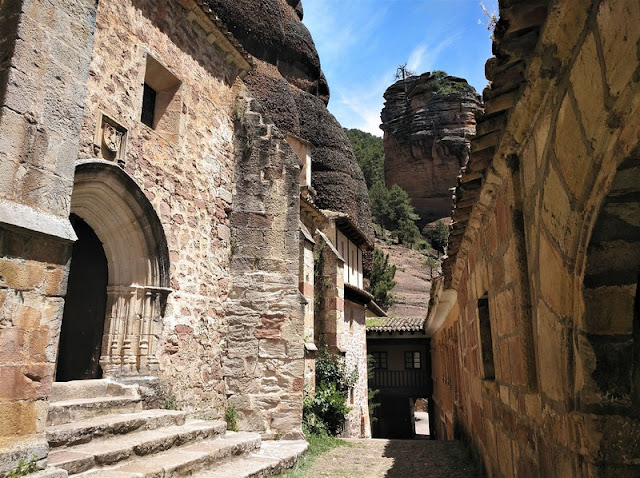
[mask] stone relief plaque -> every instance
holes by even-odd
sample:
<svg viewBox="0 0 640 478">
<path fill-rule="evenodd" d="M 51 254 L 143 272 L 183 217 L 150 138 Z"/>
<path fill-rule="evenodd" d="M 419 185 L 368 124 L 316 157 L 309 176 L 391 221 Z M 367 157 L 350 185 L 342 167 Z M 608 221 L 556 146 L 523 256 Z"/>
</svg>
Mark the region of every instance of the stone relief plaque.
<svg viewBox="0 0 640 478">
<path fill-rule="evenodd" d="M 103 159 L 117 162 L 120 166 L 124 166 L 125 162 L 127 131 L 123 126 L 104 113 L 100 112 L 96 134 L 94 141 L 94 149 L 97 156 Z"/>
</svg>

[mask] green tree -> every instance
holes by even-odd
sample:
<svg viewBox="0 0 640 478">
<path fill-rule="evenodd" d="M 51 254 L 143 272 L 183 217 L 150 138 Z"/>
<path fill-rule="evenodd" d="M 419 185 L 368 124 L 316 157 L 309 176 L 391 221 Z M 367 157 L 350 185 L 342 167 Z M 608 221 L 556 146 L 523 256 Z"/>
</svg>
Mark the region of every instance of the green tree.
<svg viewBox="0 0 640 478">
<path fill-rule="evenodd" d="M 372 220 L 377 224 L 379 224 L 384 227 L 388 227 L 389 207 L 389 192 L 382 181 L 378 181 L 369 189 L 369 194 L 372 216 Z"/>
<path fill-rule="evenodd" d="M 382 138 L 370 134 L 357 129 L 344 129 L 352 145 L 357 160 L 363 172 L 368 189 L 371 189 L 376 182 L 380 182 L 384 184 L 384 151 Z"/>
<path fill-rule="evenodd" d="M 389 264 L 389 256 L 377 247 L 374 251 L 373 264 L 370 282 L 369 292 L 373 295 L 376 302 L 379 306 L 385 310 L 389 308 L 393 303 L 393 295 L 391 291 L 396 284 L 394 280 L 397 266 Z"/>
<path fill-rule="evenodd" d="M 444 254 L 446 247 L 448 243 L 449 232 L 449 228 L 442 220 L 438 220 L 434 227 L 430 227 L 426 229 L 425 234 L 426 237 L 433 247 L 435 249 Z"/>
<path fill-rule="evenodd" d="M 415 222 L 419 217 L 414 211 L 413 207 L 410 203 L 409 197 L 406 191 L 395 183 L 389 191 L 388 204 L 388 222 L 385 226 L 398 236 L 401 243 L 408 244 L 414 244 L 420 236 L 420 232 Z"/>
</svg>

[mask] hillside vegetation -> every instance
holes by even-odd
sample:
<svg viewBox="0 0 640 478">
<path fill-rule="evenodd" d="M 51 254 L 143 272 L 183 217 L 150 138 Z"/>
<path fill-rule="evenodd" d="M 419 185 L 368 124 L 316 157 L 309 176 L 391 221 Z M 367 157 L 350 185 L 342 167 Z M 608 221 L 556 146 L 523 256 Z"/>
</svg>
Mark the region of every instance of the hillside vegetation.
<svg viewBox="0 0 640 478">
<path fill-rule="evenodd" d="M 429 274 L 425 280 L 429 285 L 434 274 L 439 268 L 439 254 L 445 251 L 448 233 L 448 227 L 441 221 L 425 229 L 425 235 L 421 234 L 416 224 L 419 216 L 415 213 L 407 192 L 395 183 L 389 190 L 385 184 L 383 139 L 357 129 L 344 129 L 352 144 L 356 157 L 365 177 L 370 200 L 372 216 L 377 236 L 389 245 L 385 249 L 396 247 L 391 242 L 400 243 L 401 247 L 414 249 L 421 259 L 416 264 L 422 263 L 422 267 L 412 267 L 413 281 L 405 280 L 407 284 L 418 281 L 419 269 L 429 270 Z M 397 290 L 394 279 L 397 267 L 402 271 L 405 264 L 394 264 L 387 253 L 376 247 L 374 258 L 373 270 L 369 291 L 374 295 L 376 302 L 386 311 L 396 302 L 404 302 L 410 294 L 409 289 L 403 291 Z M 402 307 L 402 313 L 407 314 L 412 312 L 420 314 L 425 312 L 407 304 Z M 399 252 L 395 257 L 406 259 L 405 255 Z M 419 293 L 428 295 L 428 286 Z"/>
</svg>

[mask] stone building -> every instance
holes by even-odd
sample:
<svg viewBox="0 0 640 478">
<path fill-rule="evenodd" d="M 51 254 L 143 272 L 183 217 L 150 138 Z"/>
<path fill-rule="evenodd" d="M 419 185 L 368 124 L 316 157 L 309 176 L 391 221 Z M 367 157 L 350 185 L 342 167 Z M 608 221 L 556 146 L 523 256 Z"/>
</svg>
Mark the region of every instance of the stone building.
<svg viewBox="0 0 640 478">
<path fill-rule="evenodd" d="M 462 172 L 456 192 L 448 259 L 444 262 L 444 278 L 435 288 L 427 329 L 431 342 L 437 434 L 439 438 L 466 437 L 482 460 L 489 476 L 637 476 L 640 472 L 640 423 L 637 417 L 640 394 L 638 275 L 640 269 L 638 207 L 640 176 L 640 56 L 640 4 L 634 0 L 569 1 L 505 1 L 500 1 L 500 18 L 494 33 L 493 57 L 485 63 L 490 86 L 484 90 L 485 114 L 477 119 L 477 137 L 472 141 L 470 162 Z"/>
<path fill-rule="evenodd" d="M 243 3 L 131 0 L 111 2 L 8 0 L 0 4 L 0 271 L 0 477 L 23 460 L 44 464 L 48 452 L 45 426 L 64 423 L 56 404 L 78 391 L 60 381 L 110 378 L 87 385 L 81 393 L 109 395 L 105 401 L 133 403 L 133 410 L 171 404 L 192 415 L 218 417 L 231 406 L 237 411 L 240 429 L 259 432 L 262 437 L 300 437 L 304 374 L 304 326 L 308 304 L 300 290 L 300 272 L 306 256 L 300 252 L 301 212 L 300 174 L 309 177 L 311 166 L 301 165 L 285 134 L 293 133 L 315 148 L 310 160 L 321 161 L 339 128 L 324 106 L 329 94 L 314 49 L 288 49 L 288 60 L 317 63 L 317 69 L 294 74 L 311 91 L 296 89 L 298 102 L 311 104 L 315 116 L 301 128 L 280 128 L 271 121 L 279 114 L 268 101 L 256 101 L 252 88 L 262 77 L 255 71 L 266 67 L 247 35 L 229 33 L 238 28 L 228 10 Z M 331 193 L 331 181 L 320 174 L 309 178 L 317 183 L 318 205 L 344 213 L 357 213 L 366 234 L 370 232 L 367 203 Z M 349 195 L 366 186 L 349 147 L 341 146 L 343 172 L 335 175 Z M 301 5 L 274 2 L 287 19 L 289 27 L 313 43 L 300 20 Z M 318 117 L 331 118 L 333 130 L 314 133 Z"/>
<path fill-rule="evenodd" d="M 372 356 L 374 369 L 370 381 L 370 389 L 377 390 L 376 401 L 379 405 L 376 411 L 376 421 L 374 425 L 373 436 L 377 438 L 396 438 L 411 439 L 416 437 L 414 414 L 415 403 L 432 395 L 430 355 L 429 354 L 430 345 L 425 330 L 426 317 L 377 317 L 368 320 L 366 329 L 368 354 Z"/>
</svg>

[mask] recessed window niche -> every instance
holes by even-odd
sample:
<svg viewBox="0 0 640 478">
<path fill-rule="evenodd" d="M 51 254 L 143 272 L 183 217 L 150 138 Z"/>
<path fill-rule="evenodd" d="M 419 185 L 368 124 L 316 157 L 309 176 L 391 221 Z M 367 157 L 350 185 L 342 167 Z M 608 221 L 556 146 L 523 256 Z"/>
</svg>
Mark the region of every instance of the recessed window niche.
<svg viewBox="0 0 640 478">
<path fill-rule="evenodd" d="M 178 142 L 180 131 L 180 119 L 182 107 L 182 82 L 168 70 L 150 55 L 147 55 L 143 91 L 143 97 L 140 121 L 147 126 L 155 131 L 168 141 L 174 143 Z"/>
</svg>

